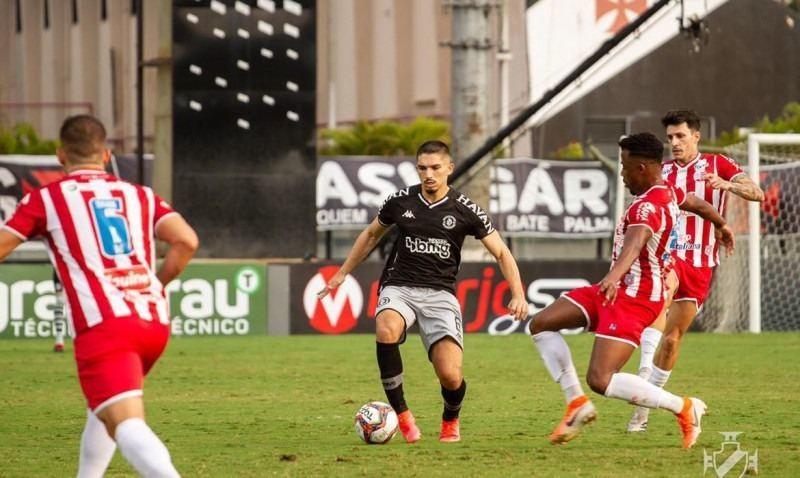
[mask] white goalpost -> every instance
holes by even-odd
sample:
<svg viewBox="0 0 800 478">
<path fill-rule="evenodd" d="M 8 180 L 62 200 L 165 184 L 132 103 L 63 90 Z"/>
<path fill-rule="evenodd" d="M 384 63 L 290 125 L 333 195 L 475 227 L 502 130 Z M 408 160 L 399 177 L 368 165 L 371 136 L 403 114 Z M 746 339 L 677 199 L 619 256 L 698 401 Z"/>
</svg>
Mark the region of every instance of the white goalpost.
<svg viewBox="0 0 800 478">
<path fill-rule="evenodd" d="M 737 250 L 733 257 L 720 257 L 720 265 L 715 272 L 710 295 L 696 319 L 696 327 L 704 331 L 719 332 L 744 332 L 759 333 L 763 331 L 800 330 L 800 296 L 797 291 L 800 280 L 800 134 L 757 134 L 749 134 L 747 142 L 725 148 L 726 155 L 740 162 L 750 176 L 765 192 L 765 200 L 761 203 L 748 202 L 729 194 L 727 201 L 727 219 L 736 234 Z"/>
</svg>

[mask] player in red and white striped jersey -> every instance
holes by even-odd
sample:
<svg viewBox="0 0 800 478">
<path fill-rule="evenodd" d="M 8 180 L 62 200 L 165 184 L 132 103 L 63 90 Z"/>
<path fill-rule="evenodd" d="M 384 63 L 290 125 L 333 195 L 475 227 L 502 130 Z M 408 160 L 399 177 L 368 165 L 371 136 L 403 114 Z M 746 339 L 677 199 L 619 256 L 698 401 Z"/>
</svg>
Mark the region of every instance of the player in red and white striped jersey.
<svg viewBox="0 0 800 478">
<path fill-rule="evenodd" d="M 708 295 L 714 267 L 719 263 L 718 245 L 712 224 L 695 214 L 683 213 L 673 239 L 674 258 L 674 278 L 677 282 L 677 288 L 667 300 L 667 305 L 656 321 L 643 332 L 639 374 L 659 387 L 665 384 L 677 359 L 681 340 Z M 734 161 L 720 154 L 705 154 L 698 151 L 700 120 L 695 112 L 687 110 L 669 111 L 661 120 L 671 147 L 672 159 L 663 163 L 663 178 L 681 189 L 712 204 L 720 214 L 724 215 L 728 191 L 750 201 L 763 201 L 763 192 Z M 649 409 L 638 407 L 628 425 L 628 432 L 646 431 Z M 662 346 L 656 351 L 660 341 Z"/>
<path fill-rule="evenodd" d="M 564 417 L 549 438 L 554 444 L 565 443 L 576 437 L 583 426 L 595 420 L 596 409 L 581 388 L 568 346 L 558 330 L 585 327 L 596 335 L 586 380 L 595 392 L 642 406 L 670 410 L 676 415 L 683 435 L 683 446 L 688 448 L 694 444 L 700 432 L 700 418 L 705 412 L 705 404 L 697 398 L 681 398 L 651 384 L 643 378 L 620 371 L 638 345 L 642 330 L 654 321 L 663 308 L 665 292 L 665 270 L 671 260 L 671 235 L 681 208 L 701 215 L 713 223 L 727 246 L 733 247 L 733 234 L 723 219 L 710 204 L 692 195 L 687 195 L 664 181 L 661 176 L 663 145 L 654 134 L 640 133 L 621 139 L 622 159 L 621 175 L 625 184 L 636 197 L 616 229 L 611 269 L 600 283 L 570 291 L 534 316 L 530 324 L 530 332 L 548 371 L 564 390 L 567 407 Z"/>
<path fill-rule="evenodd" d="M 15 212 L 0 230 L 0 261 L 22 242 L 39 236 L 43 237 L 67 298 L 67 315 L 75 336 L 74 343 L 79 379 L 89 407 L 88 419 L 82 437 L 78 477 L 103 476 L 118 444 L 124 457 L 144 476 L 178 476 L 165 446 L 145 423 L 142 396 L 143 379 L 165 348 L 169 335 L 169 312 L 164 286 L 181 272 L 199 246 L 196 234 L 183 218 L 149 188 L 125 182 L 104 172 L 111 153 L 104 147 L 106 134 L 102 123 L 87 114 L 66 118 L 60 132 L 61 147 L 57 154 L 68 175 L 64 178 L 34 191 L 23 198 Z M 156 269 L 155 237 L 170 245 L 160 269 Z"/>
</svg>

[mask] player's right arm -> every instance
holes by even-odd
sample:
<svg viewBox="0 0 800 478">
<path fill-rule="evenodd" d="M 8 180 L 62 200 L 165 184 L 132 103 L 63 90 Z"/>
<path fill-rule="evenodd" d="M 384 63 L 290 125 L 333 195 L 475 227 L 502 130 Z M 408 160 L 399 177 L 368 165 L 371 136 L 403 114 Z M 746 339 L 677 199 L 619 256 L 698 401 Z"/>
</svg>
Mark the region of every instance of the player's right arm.
<svg viewBox="0 0 800 478">
<path fill-rule="evenodd" d="M 36 190 L 24 196 L 17 206 L 15 211 L 3 226 L 0 223 L 0 261 L 2 261 L 19 245 L 29 239 L 46 233 L 46 217 L 45 210 L 41 195 L 40 190 Z"/>
<path fill-rule="evenodd" d="M 367 258 L 370 253 L 377 245 L 389 227 L 383 225 L 377 217 L 358 236 L 344 263 L 337 272 L 317 295 L 320 300 L 338 287 L 352 270 Z"/>
<path fill-rule="evenodd" d="M 199 240 L 193 228 L 178 214 L 170 214 L 158 222 L 155 231 L 156 237 L 168 244 L 169 248 L 157 273 L 158 280 L 165 286 L 182 272 L 195 253 L 199 246 Z"/>
<path fill-rule="evenodd" d="M 726 249 L 728 255 L 732 255 L 735 247 L 735 241 L 733 232 L 724 219 L 719 213 L 711 204 L 704 200 L 699 198 L 693 194 L 686 194 L 684 199 L 679 205 L 680 209 L 693 213 L 714 224 L 715 228 L 715 234 L 720 242 Z"/>
<path fill-rule="evenodd" d="M 0 229 L 0 262 L 2 262 L 16 247 L 20 245 L 23 241 L 15 235 L 4 229 Z"/>
<path fill-rule="evenodd" d="M 643 222 L 638 224 L 631 224 L 624 235 L 623 246 L 619 256 L 607 274 L 599 283 L 599 293 L 605 297 L 603 305 L 614 303 L 617 293 L 617 285 L 622 278 L 630 269 L 634 262 L 653 234 L 653 229 L 646 223 Z"/>
</svg>

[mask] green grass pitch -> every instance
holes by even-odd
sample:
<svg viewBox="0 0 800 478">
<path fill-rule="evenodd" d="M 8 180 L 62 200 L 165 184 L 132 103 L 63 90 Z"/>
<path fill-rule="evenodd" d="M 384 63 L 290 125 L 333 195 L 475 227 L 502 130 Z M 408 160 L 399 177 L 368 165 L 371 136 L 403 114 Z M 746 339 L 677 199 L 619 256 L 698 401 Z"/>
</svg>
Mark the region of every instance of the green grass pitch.
<svg viewBox="0 0 800 478">
<path fill-rule="evenodd" d="M 521 335 L 502 337 L 468 335 L 464 370 L 469 386 L 462 414 L 462 443 L 442 444 L 437 441 L 441 407 L 438 383 L 416 334 L 403 346 L 406 397 L 423 431 L 423 440 L 408 446 L 399 435 L 384 447 L 361 444 L 353 430 L 353 415 L 363 402 L 384 398 L 377 374 L 373 337 L 367 335 L 174 339 L 146 383 L 145 392 L 149 423 L 169 447 L 177 468 L 187 477 L 334 476 L 649 476 L 703 476 L 703 448 L 710 452 L 720 449 L 723 431 L 740 431 L 741 448 L 751 453 L 758 449 L 760 476 L 800 477 L 800 333 L 771 333 L 759 335 L 690 334 L 668 389 L 680 394 L 694 394 L 704 399 L 711 409 L 698 444 L 692 451 L 682 451 L 676 419 L 665 411 L 653 411 L 648 432 L 631 436 L 624 431 L 632 406 L 592 394 L 599 411 L 599 420 L 568 446 L 554 447 L 545 439 L 564 411 L 560 388 L 551 381 L 528 337 Z M 74 476 L 85 411 L 71 354 L 54 355 L 49 341 L 0 341 L 0 477 Z M 592 335 L 568 337 L 579 375 L 585 372 Z M 106 476 L 136 476 L 118 452 Z M 633 370 L 638 360 L 637 352 L 627 370 Z"/>
</svg>

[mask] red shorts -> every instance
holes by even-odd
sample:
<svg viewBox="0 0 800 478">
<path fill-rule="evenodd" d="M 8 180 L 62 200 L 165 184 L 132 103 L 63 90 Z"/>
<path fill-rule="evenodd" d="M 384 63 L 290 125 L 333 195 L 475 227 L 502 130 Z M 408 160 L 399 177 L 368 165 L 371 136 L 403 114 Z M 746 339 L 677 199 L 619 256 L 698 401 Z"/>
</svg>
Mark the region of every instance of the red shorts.
<svg viewBox="0 0 800 478">
<path fill-rule="evenodd" d="M 140 396 L 142 392 L 143 379 L 163 352 L 169 339 L 169 326 L 156 321 L 147 321 L 135 318 L 108 319 L 80 333 L 75 340 L 75 354 L 80 384 L 89 406 L 95 413 L 117 400 L 131 396 Z"/>
<path fill-rule="evenodd" d="M 604 296 L 599 293 L 599 284 L 577 288 L 562 295 L 581 309 L 587 320 L 587 330 L 594 332 L 597 336 L 625 342 L 638 347 L 642 331 L 654 322 L 663 308 L 664 301 L 655 302 L 632 298 L 620 293 L 613 304 L 603 306 Z"/>
<path fill-rule="evenodd" d="M 674 296 L 673 301 L 686 301 L 691 300 L 695 302 L 698 309 L 702 306 L 709 293 L 713 269 L 710 267 L 696 267 L 687 262 L 680 259 L 676 258 L 674 262 L 674 269 L 679 281 L 678 287 Z"/>
</svg>

